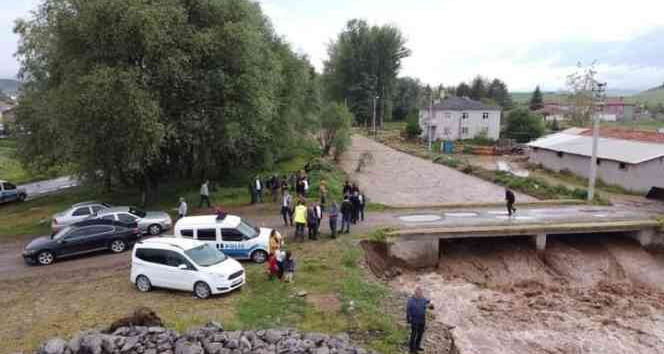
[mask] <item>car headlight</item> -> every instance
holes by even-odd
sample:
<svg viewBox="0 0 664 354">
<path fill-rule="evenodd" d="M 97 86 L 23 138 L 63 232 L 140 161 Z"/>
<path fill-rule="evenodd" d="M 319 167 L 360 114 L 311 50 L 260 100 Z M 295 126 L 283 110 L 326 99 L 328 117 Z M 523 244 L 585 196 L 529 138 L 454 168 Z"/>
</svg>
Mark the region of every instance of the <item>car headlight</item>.
<svg viewBox="0 0 664 354">
<path fill-rule="evenodd" d="M 30 255 L 37 253 L 38 250 L 34 249 L 27 249 L 22 253 Z"/>
</svg>

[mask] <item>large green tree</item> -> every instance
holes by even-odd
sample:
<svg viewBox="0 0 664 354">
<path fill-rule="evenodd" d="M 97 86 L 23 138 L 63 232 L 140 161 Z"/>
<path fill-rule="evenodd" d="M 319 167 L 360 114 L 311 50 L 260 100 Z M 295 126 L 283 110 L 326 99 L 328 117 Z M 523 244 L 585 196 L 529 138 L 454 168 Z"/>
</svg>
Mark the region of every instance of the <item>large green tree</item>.
<svg viewBox="0 0 664 354">
<path fill-rule="evenodd" d="M 322 155 L 327 156 L 332 150 L 336 159 L 341 155 L 349 144 L 351 138 L 352 114 L 345 105 L 332 102 L 326 105 L 322 110 L 320 116 L 320 127 L 318 137 Z"/>
<path fill-rule="evenodd" d="M 489 84 L 487 92 L 487 97 L 493 100 L 504 109 L 508 110 L 512 108 L 514 105 L 512 98 L 505 83 L 499 79 L 495 79 Z"/>
<path fill-rule="evenodd" d="M 17 21 L 15 32 L 21 37 L 18 52 L 24 84 L 17 115 L 18 123 L 31 133 L 21 136 L 19 150 L 24 161 L 36 168 L 45 168 L 64 162 L 72 164 L 79 174 L 90 179 L 103 179 L 109 188 L 116 180 L 141 187 L 146 198 L 162 180 L 174 177 L 223 178 L 231 168 L 255 168 L 280 158 L 294 147 L 298 138 L 304 136 L 315 124 L 319 104 L 316 75 L 307 59 L 296 55 L 274 32 L 258 4 L 245 0 L 45 0 L 29 19 Z"/>
<path fill-rule="evenodd" d="M 413 112 L 419 111 L 424 94 L 424 89 L 421 83 L 418 79 L 407 77 L 397 78 L 395 93 L 394 94 L 394 104 L 392 118 L 397 121 L 403 121 Z"/>
<path fill-rule="evenodd" d="M 410 55 L 410 51 L 405 47 L 406 40 L 398 28 L 390 25 L 378 26 L 369 26 L 366 21 L 354 19 L 349 21 L 344 29 L 328 47 L 329 59 L 325 62 L 324 81 L 326 97 L 331 100 L 345 103 L 354 115 L 357 123 L 366 124 L 372 120 L 374 100 L 375 101 L 379 124 L 390 119 L 397 76 L 401 67 L 401 60 Z"/>
<path fill-rule="evenodd" d="M 514 139 L 520 143 L 525 143 L 540 137 L 545 133 L 545 126 L 543 118 L 539 115 L 533 113 L 526 108 L 517 108 L 507 113 L 507 122 L 504 131 L 504 135 L 509 138 Z"/>
<path fill-rule="evenodd" d="M 478 75 L 472 81 L 470 87 L 470 98 L 474 100 L 480 100 L 487 97 L 487 85 L 484 78 Z"/>
</svg>

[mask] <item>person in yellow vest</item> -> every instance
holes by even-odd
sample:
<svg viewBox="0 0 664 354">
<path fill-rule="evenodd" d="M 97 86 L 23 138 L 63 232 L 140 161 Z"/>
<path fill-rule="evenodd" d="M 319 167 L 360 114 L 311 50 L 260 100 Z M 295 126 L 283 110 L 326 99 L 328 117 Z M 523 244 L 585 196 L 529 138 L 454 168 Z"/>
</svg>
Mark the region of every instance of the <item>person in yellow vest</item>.
<svg viewBox="0 0 664 354">
<path fill-rule="evenodd" d="M 307 208 L 301 200 L 298 202 L 294 212 L 294 220 L 296 228 L 295 233 L 295 239 L 300 241 L 304 241 L 304 230 L 307 220 Z"/>
</svg>

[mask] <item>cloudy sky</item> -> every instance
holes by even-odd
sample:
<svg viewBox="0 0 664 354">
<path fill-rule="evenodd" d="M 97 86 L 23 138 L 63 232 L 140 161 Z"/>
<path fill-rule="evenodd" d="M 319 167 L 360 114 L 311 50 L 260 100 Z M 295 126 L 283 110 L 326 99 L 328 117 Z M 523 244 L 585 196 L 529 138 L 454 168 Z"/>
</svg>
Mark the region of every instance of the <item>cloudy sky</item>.
<svg viewBox="0 0 664 354">
<path fill-rule="evenodd" d="M 407 37 L 412 56 L 404 61 L 402 74 L 419 78 L 426 83 L 451 85 L 479 75 L 502 78 L 513 91 L 530 91 L 538 84 L 548 91 L 564 88 L 565 76 L 574 71 L 576 62 L 588 63 L 597 60 L 600 76 L 614 89 L 643 89 L 662 84 L 664 78 L 664 0 L 635 0 L 616 6 L 605 0 L 560 0 L 545 3 L 523 0 L 342 0 L 329 1 L 309 0 L 260 0 L 265 11 L 272 21 L 277 31 L 291 43 L 294 49 L 309 56 L 316 67 L 320 70 L 326 57 L 326 45 L 343 27 L 349 18 L 364 18 L 372 24 L 392 24 L 398 26 Z M 14 0 L 4 5 L 0 17 L 0 77 L 10 77 L 16 74 L 18 65 L 12 55 L 15 51 L 17 38 L 11 32 L 14 18 L 25 16 L 39 0 Z"/>
</svg>

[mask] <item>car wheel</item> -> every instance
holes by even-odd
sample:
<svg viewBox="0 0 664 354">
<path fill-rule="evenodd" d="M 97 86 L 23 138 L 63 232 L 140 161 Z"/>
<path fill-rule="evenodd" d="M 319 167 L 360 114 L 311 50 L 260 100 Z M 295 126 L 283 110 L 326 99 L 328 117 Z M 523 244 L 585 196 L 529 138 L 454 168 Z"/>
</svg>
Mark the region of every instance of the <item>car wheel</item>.
<svg viewBox="0 0 664 354">
<path fill-rule="evenodd" d="M 18 199 L 19 202 L 21 202 L 25 201 L 27 196 L 25 195 L 27 194 L 19 194 Z"/>
<path fill-rule="evenodd" d="M 114 240 L 110 243 L 110 250 L 114 253 L 120 253 L 125 251 L 127 247 L 127 245 L 125 241 L 118 239 Z"/>
<path fill-rule="evenodd" d="M 197 298 L 204 299 L 208 298 L 211 294 L 211 291 L 209 286 L 204 282 L 197 282 L 194 286 L 194 294 Z"/>
<path fill-rule="evenodd" d="M 251 255 L 251 259 L 256 263 L 264 263 L 267 259 L 267 254 L 265 251 L 261 250 L 255 250 Z"/>
<path fill-rule="evenodd" d="M 159 235 L 162 231 L 162 230 L 161 226 L 157 224 L 153 224 L 148 227 L 148 233 L 153 236 Z"/>
<path fill-rule="evenodd" d="M 52 264 L 55 258 L 53 253 L 49 251 L 41 251 L 37 256 L 37 263 L 44 266 Z"/>
<path fill-rule="evenodd" d="M 135 284 L 137 289 L 141 292 L 149 292 L 152 288 L 152 286 L 150 280 L 146 277 L 148 276 L 140 275 L 136 278 L 136 280 Z"/>
</svg>

